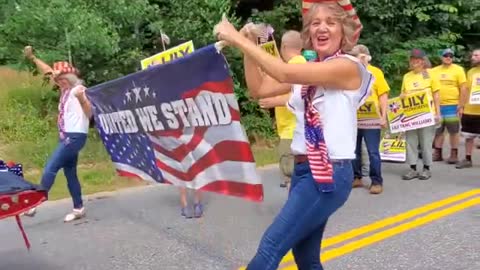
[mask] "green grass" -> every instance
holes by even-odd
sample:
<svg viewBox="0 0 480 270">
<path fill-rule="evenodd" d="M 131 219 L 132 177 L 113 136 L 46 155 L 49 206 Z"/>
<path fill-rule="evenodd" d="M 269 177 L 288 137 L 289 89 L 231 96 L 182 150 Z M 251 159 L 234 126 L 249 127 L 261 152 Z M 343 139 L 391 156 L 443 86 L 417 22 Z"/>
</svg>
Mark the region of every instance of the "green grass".
<svg viewBox="0 0 480 270">
<path fill-rule="evenodd" d="M 56 124 L 58 98 L 58 94 L 51 90 L 51 87 L 43 85 L 42 80 L 27 73 L 17 72 L 7 68 L 0 67 L 0 159 L 11 160 L 22 163 L 24 167 L 25 178 L 31 182 L 38 183 L 41 177 L 43 167 L 49 156 L 55 148 L 58 142 L 58 136 Z M 91 129 L 86 146 L 80 153 L 78 174 L 82 184 L 82 190 L 84 194 L 89 194 L 106 191 L 112 191 L 146 184 L 146 182 L 117 176 L 108 154 L 95 129 Z M 263 166 L 277 162 L 276 148 L 269 142 L 260 142 L 252 146 L 252 148 L 257 166 Z M 50 199 L 54 200 L 69 197 L 66 180 L 61 170 L 50 193 Z"/>
<path fill-rule="evenodd" d="M 278 156 L 276 148 L 274 147 L 262 146 L 254 145 L 253 144 L 252 149 L 255 159 L 258 168 L 259 167 L 260 167 L 276 163 L 278 163 Z"/>
</svg>

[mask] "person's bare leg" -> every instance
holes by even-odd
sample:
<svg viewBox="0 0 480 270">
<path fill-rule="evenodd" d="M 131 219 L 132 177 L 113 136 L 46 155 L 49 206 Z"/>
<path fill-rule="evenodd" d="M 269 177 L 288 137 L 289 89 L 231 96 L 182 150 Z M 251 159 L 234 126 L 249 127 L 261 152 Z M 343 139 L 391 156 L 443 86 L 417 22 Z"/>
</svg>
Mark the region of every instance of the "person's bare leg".
<svg viewBox="0 0 480 270">
<path fill-rule="evenodd" d="M 194 195 L 194 200 L 195 204 L 200 204 L 202 200 L 202 192 L 199 190 L 195 190 Z"/>
<path fill-rule="evenodd" d="M 471 156 L 473 151 L 474 142 L 474 138 L 469 138 L 468 140 L 467 138 L 465 143 L 466 149 L 466 154 L 467 156 Z"/>
<path fill-rule="evenodd" d="M 443 133 L 441 134 L 437 134 L 435 137 L 434 144 L 435 148 L 437 148 L 441 149 L 443 147 L 444 141 L 444 135 Z"/>
<path fill-rule="evenodd" d="M 202 194 L 203 193 L 199 190 L 195 190 L 194 201 L 195 199 L 194 210 L 194 217 L 197 218 L 201 217 L 203 214 Z"/>
<path fill-rule="evenodd" d="M 442 128 L 440 133 L 440 129 L 437 129 L 436 132 L 433 145 L 434 150 L 433 153 L 433 158 L 432 158 L 434 162 L 437 161 L 443 161 L 443 157 L 442 150 L 444 142 L 444 133 Z"/>
<path fill-rule="evenodd" d="M 181 215 L 187 218 L 192 218 L 193 216 L 191 209 L 188 208 L 187 191 L 188 190 L 184 187 L 180 187 L 179 189 L 180 193 L 181 213 Z"/>
<path fill-rule="evenodd" d="M 459 169 L 468 168 L 472 167 L 472 162 L 471 158 L 473 150 L 474 144 L 474 138 L 466 138 L 465 141 L 465 159 L 456 164 L 456 168 Z"/>
<path fill-rule="evenodd" d="M 187 206 L 188 202 L 187 199 L 187 191 L 185 187 L 181 187 L 179 188 L 180 192 L 180 201 L 182 208 L 188 207 Z"/>
<path fill-rule="evenodd" d="M 460 138 L 459 133 L 455 133 L 457 134 L 451 134 L 450 137 L 450 145 L 452 149 L 458 149 L 459 141 Z"/>
<path fill-rule="evenodd" d="M 448 159 L 448 163 L 450 164 L 454 164 L 458 163 L 458 153 L 459 137 L 459 133 L 455 133 L 453 134 L 449 134 L 450 140 L 450 156 Z"/>
</svg>

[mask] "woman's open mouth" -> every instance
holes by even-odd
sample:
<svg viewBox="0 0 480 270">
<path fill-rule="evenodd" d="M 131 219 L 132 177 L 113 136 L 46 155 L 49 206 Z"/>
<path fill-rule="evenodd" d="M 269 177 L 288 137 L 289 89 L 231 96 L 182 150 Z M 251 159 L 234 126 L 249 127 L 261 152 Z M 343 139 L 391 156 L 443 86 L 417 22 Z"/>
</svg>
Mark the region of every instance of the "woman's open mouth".
<svg viewBox="0 0 480 270">
<path fill-rule="evenodd" d="M 318 45 L 324 45 L 328 43 L 329 39 L 329 38 L 324 36 L 320 36 L 316 38 L 316 41 Z"/>
</svg>

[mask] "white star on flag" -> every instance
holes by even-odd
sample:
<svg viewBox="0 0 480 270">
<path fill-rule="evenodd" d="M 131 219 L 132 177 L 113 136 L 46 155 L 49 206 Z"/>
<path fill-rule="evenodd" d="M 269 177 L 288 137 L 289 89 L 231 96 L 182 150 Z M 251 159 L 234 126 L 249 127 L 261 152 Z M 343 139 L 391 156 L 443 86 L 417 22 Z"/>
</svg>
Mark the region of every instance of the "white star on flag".
<svg viewBox="0 0 480 270">
<path fill-rule="evenodd" d="M 145 95 L 145 97 L 148 97 L 149 96 L 149 92 L 150 88 L 149 87 L 145 87 L 143 88 Z"/>
<path fill-rule="evenodd" d="M 140 93 L 142 89 L 138 87 L 136 87 L 131 90 L 134 92 L 135 96 L 135 102 L 137 102 L 137 103 L 142 101 Z"/>
</svg>

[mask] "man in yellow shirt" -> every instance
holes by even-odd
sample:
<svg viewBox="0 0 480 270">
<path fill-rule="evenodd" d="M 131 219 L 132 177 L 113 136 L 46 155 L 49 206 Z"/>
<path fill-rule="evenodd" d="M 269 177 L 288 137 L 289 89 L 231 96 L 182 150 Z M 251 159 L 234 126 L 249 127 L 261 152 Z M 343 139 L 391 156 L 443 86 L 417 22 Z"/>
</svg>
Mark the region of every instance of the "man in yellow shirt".
<svg viewBox="0 0 480 270">
<path fill-rule="evenodd" d="M 465 138 L 465 151 L 466 155 L 465 159 L 460 162 L 456 165 L 456 168 L 460 169 L 472 167 L 472 153 L 474 146 L 474 138 L 480 138 L 480 104 L 471 104 L 470 101 L 471 93 L 480 92 L 480 48 L 473 51 L 471 59 L 472 67 L 467 74 L 467 87 L 465 91 L 462 90 L 459 107 L 459 115 L 461 115 L 461 130 L 462 134 Z"/>
<path fill-rule="evenodd" d="M 247 85 L 251 94 L 255 98 L 256 93 L 261 92 L 263 93 L 268 92 L 275 93 L 278 88 L 284 89 L 287 94 L 279 96 L 274 96 L 259 100 L 259 105 L 263 108 L 275 108 L 275 113 L 277 132 L 280 139 L 278 146 L 278 150 L 279 166 L 285 178 L 279 186 L 288 188 L 294 165 L 294 158 L 291 152 L 290 148 L 296 123 L 295 115 L 286 108 L 286 104 L 290 96 L 291 84 L 280 83 L 269 76 L 261 73 L 258 67 L 254 67 L 255 63 L 245 63 L 245 74 Z M 306 63 L 306 59 L 301 54 L 303 46 L 301 35 L 298 31 L 288 31 L 283 34 L 280 49 L 280 53 L 283 60 L 291 64 L 297 64 Z"/>
<path fill-rule="evenodd" d="M 378 125 L 370 128 L 358 128 L 357 135 L 356 154 L 356 158 L 352 163 L 354 170 L 354 179 L 353 186 L 354 188 L 363 186 L 362 177 L 362 142 L 365 140 L 369 161 L 369 175 L 371 179 L 370 192 L 372 194 L 380 194 L 383 190 L 383 180 L 381 170 L 381 160 L 379 151 L 379 147 L 381 138 L 381 129 L 386 127 L 387 103 L 390 87 L 385 79 L 384 74 L 380 69 L 370 64 L 371 56 L 368 48 L 364 45 L 356 45 L 350 53 L 361 61 L 373 75 L 375 80 L 372 87 L 372 93 L 365 103 L 369 109 L 373 106 L 376 106 L 380 122 Z"/>
<path fill-rule="evenodd" d="M 431 178 L 431 173 L 430 169 L 432 164 L 432 147 L 435 130 L 435 125 L 427 127 L 406 131 L 407 157 L 407 162 L 410 166 L 410 170 L 402 176 L 402 180 L 411 180 L 415 178 L 422 180 L 426 180 Z M 427 91 L 433 97 L 436 122 L 440 120 L 440 105 L 439 96 L 440 84 L 437 78 L 434 76 L 432 71 L 427 69 L 425 60 L 427 56 L 423 50 L 417 49 L 413 49 L 411 52 L 409 65 L 411 71 L 404 75 L 401 90 L 401 96 L 419 91 Z M 422 153 L 422 158 L 424 166 L 423 170 L 419 173 L 417 169 L 419 145 Z"/>
<path fill-rule="evenodd" d="M 432 69 L 435 75 L 440 80 L 440 109 L 442 121 L 441 122 L 441 126 L 436 130 L 436 134 L 434 142 L 434 148 L 433 161 L 443 161 L 442 150 L 444 139 L 444 133 L 446 128 L 450 137 L 450 147 L 451 151 L 447 163 L 452 164 L 456 164 L 458 161 L 458 150 L 460 123 L 460 120 L 457 113 L 459 101 L 460 93 L 466 86 L 466 75 L 464 69 L 460 66 L 453 63 L 454 52 L 450 49 L 445 49 L 442 53 L 442 64 Z"/>
</svg>

